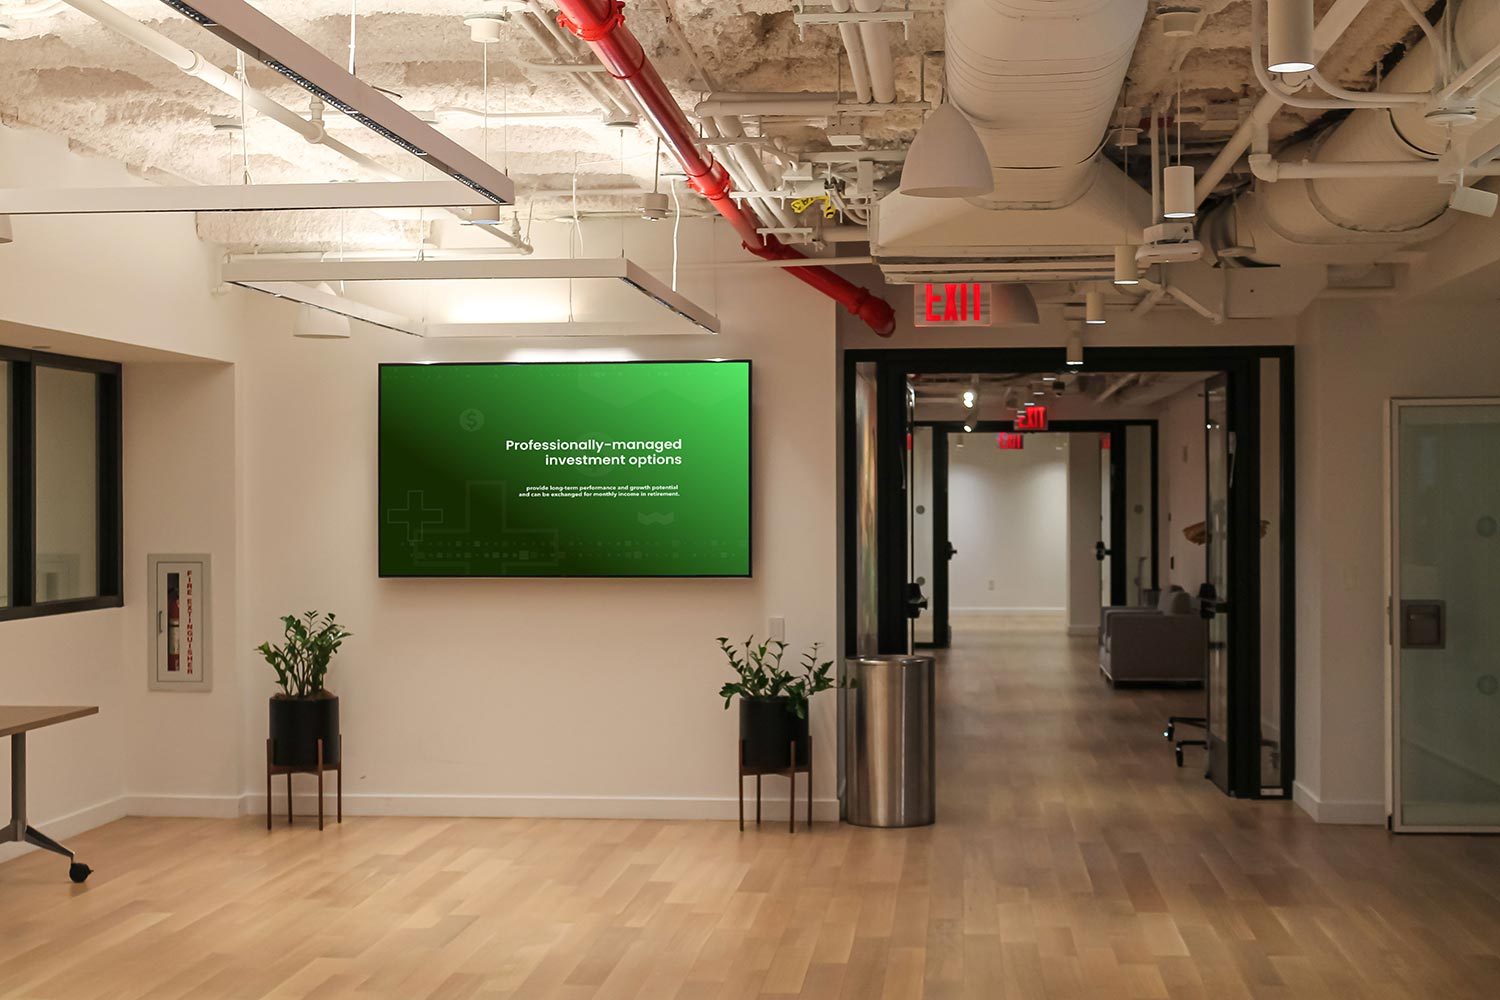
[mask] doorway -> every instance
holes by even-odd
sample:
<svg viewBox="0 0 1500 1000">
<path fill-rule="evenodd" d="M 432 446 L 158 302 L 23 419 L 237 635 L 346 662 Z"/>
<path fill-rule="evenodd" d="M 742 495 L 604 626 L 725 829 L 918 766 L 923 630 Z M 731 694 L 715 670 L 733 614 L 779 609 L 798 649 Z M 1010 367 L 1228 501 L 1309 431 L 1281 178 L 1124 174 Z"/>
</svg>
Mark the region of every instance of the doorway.
<svg viewBox="0 0 1500 1000">
<path fill-rule="evenodd" d="M 1037 434 L 1018 404 L 1007 420 L 979 410 L 975 419 L 924 415 L 919 387 L 948 379 L 950 399 L 962 402 L 961 379 L 978 380 L 978 392 L 987 392 L 985 379 L 1021 379 L 1045 395 L 1044 375 L 1099 385 L 1126 387 L 1193 373 L 1202 390 L 1194 397 L 1201 507 L 1191 524 L 1180 513 L 1165 521 L 1159 466 L 1175 459 L 1162 451 L 1162 433 L 1145 417 L 1048 423 L 1047 433 L 1090 434 L 1095 443 L 1094 576 L 1090 595 L 1095 621 L 1068 622 L 1080 642 L 1106 606 L 1135 604 L 1166 586 L 1187 545 L 1201 569 L 1186 588 L 1209 623 L 1209 658 L 1203 710 L 1208 732 L 1205 774 L 1227 794 L 1244 797 L 1290 797 L 1295 754 L 1283 736 L 1294 732 L 1294 608 L 1291 348 L 1104 348 L 1088 350 L 1084 366 L 1069 366 L 1059 349 L 874 350 L 845 353 L 846 466 L 846 653 L 907 653 L 918 643 L 940 647 L 953 641 L 951 560 L 957 556 L 942 483 L 951 477 L 951 451 L 937 446 L 944 437 L 986 435 L 994 448 L 998 434 Z M 1132 453 L 1155 459 L 1133 471 Z"/>
</svg>

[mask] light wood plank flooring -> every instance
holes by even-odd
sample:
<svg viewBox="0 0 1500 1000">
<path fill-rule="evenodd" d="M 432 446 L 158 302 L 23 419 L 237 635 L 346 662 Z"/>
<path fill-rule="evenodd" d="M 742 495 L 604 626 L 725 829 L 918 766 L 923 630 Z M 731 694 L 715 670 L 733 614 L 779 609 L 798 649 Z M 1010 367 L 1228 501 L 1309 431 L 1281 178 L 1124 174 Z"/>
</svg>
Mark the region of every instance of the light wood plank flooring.
<svg viewBox="0 0 1500 1000">
<path fill-rule="evenodd" d="M 1098 680 L 1091 645 L 1048 628 L 961 622 L 957 649 L 941 663 L 940 824 L 914 831 L 867 831 L 827 824 L 791 837 L 777 823 L 741 835 L 732 823 L 353 818 L 321 835 L 307 824 L 268 835 L 258 821 L 126 819 L 75 839 L 99 872 L 85 889 L 67 885 L 57 858 L 33 854 L 0 866 L 0 996 L 34 998 L 566 998 L 901 1000 L 940 998 L 1492 998 L 1500 994 L 1500 841 L 1480 838 L 1394 838 L 1379 829 L 1318 827 L 1289 805 L 1226 800 L 1192 768 L 1177 770 L 1159 733 L 1164 715 L 1195 703 L 1190 692 L 1112 692 Z"/>
</svg>

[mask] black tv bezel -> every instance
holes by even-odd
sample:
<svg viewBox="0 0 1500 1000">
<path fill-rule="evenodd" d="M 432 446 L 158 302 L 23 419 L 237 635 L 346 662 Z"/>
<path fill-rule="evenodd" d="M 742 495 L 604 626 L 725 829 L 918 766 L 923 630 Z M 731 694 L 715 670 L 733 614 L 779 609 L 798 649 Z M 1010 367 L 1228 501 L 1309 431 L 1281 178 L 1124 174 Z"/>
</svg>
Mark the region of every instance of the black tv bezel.
<svg viewBox="0 0 1500 1000">
<path fill-rule="evenodd" d="M 755 562 L 754 389 L 753 361 L 748 358 L 707 359 L 675 358 L 671 359 L 645 359 L 554 361 L 381 362 L 377 365 L 376 464 L 377 519 L 375 528 L 376 542 L 377 578 L 383 580 L 509 580 L 532 581 L 555 580 L 745 580 L 753 579 Z M 747 565 L 744 574 L 566 574 L 532 575 L 479 573 L 459 575 L 436 573 L 386 573 L 383 568 L 380 511 L 385 510 L 382 470 L 384 453 L 381 435 L 383 405 L 384 371 L 389 368 L 522 367 L 544 366 L 551 367 L 583 365 L 598 366 L 639 365 L 688 364 L 700 365 L 723 364 L 743 364 L 746 370 L 747 384 Z"/>
</svg>

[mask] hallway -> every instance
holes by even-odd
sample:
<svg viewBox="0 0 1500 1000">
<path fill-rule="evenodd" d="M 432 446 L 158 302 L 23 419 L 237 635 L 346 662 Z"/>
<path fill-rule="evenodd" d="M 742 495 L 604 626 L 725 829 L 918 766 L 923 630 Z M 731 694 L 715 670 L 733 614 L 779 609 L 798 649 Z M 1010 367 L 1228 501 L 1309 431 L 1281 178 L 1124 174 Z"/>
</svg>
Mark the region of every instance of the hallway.
<svg viewBox="0 0 1500 1000">
<path fill-rule="evenodd" d="M 1225 799 L 1191 766 L 1178 771 L 1159 732 L 1165 715 L 1197 704 L 1197 692 L 1110 691 L 1094 669 L 1092 644 L 1043 626 L 996 628 L 964 621 L 940 667 L 939 825 L 905 832 L 819 825 L 790 837 L 778 823 L 740 834 L 732 823 L 611 820 L 352 818 L 320 835 L 309 822 L 267 834 L 261 820 L 124 819 L 74 840 L 99 871 L 86 888 L 61 885 L 55 859 L 33 854 L 0 867 L 0 996 L 38 998 L 559 998 L 897 1000 L 924 998 L 1213 998 L 1475 998 L 1492 996 L 1500 964 L 1500 841 L 1478 838 L 1392 838 L 1380 829 L 1318 827 L 1290 805 Z"/>
</svg>

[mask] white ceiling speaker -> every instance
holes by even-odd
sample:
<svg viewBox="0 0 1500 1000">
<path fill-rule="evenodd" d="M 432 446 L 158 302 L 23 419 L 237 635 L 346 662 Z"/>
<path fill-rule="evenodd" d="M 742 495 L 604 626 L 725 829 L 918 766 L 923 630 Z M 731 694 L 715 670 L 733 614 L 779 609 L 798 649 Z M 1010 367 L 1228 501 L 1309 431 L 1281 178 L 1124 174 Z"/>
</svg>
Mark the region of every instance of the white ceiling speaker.
<svg viewBox="0 0 1500 1000">
<path fill-rule="evenodd" d="M 1157 9 L 1157 19 L 1165 37 L 1174 38 L 1192 37 L 1198 33 L 1198 24 L 1202 8 L 1196 4 L 1174 4 L 1158 4 Z"/>
<path fill-rule="evenodd" d="M 935 198 L 962 198 L 986 195 L 994 190 L 993 172 L 987 156 L 976 132 L 966 116 L 953 104 L 942 104 L 928 116 L 917 133 L 904 161 L 899 191 L 909 196 Z"/>
<path fill-rule="evenodd" d="M 1102 291 L 1093 290 L 1086 293 L 1085 300 L 1085 324 L 1090 325 L 1102 325 L 1106 324 L 1104 295 Z"/>
<path fill-rule="evenodd" d="M 464 24 L 469 27 L 472 41 L 485 45 L 500 42 L 502 29 L 509 18 L 508 12 L 494 13 L 487 12 L 470 15 L 464 18 Z"/>
<path fill-rule="evenodd" d="M 0 215 L 0 245 L 13 243 L 14 241 L 12 226 L 10 216 L 6 215 Z"/>
<path fill-rule="evenodd" d="M 1189 219 L 1196 216 L 1195 174 L 1193 166 L 1182 164 L 1166 167 L 1163 171 L 1163 216 L 1167 219 Z"/>
<path fill-rule="evenodd" d="M 304 303 L 299 304 L 293 330 L 294 337 L 308 339 L 348 339 L 351 335 L 351 322 L 349 317 Z M 320 282 L 316 287 L 318 291 L 331 295 L 337 294 L 327 282 Z"/>
<path fill-rule="evenodd" d="M 1081 337 L 1076 333 L 1069 336 L 1066 347 L 1066 365 L 1075 367 L 1083 365 L 1083 345 Z"/>
<path fill-rule="evenodd" d="M 1313 0 L 1268 0 L 1267 42 L 1269 71 L 1275 73 L 1294 73 L 1311 71 L 1315 66 L 1313 37 L 1314 31 Z"/>
<path fill-rule="evenodd" d="M 1138 285 L 1140 281 L 1136 247 L 1129 245 L 1117 245 L 1114 251 L 1114 270 L 1113 283 L 1118 286 L 1129 286 Z"/>
</svg>

